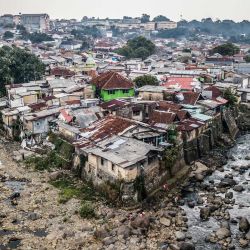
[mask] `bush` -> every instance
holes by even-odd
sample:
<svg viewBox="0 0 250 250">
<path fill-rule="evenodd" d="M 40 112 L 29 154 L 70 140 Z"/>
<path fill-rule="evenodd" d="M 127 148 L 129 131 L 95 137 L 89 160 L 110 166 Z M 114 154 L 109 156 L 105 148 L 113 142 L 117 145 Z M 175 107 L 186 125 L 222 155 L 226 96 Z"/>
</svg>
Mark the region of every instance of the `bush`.
<svg viewBox="0 0 250 250">
<path fill-rule="evenodd" d="M 228 88 L 224 91 L 223 96 L 227 101 L 228 99 L 228 105 L 226 106 L 235 106 L 237 102 L 237 98 L 230 88 Z"/>
<path fill-rule="evenodd" d="M 80 208 L 79 213 L 82 218 L 87 218 L 89 219 L 95 217 L 95 213 L 93 205 L 89 202 L 85 202 L 87 201 L 83 202 L 82 203 L 82 204 Z"/>
<path fill-rule="evenodd" d="M 134 81 L 136 85 L 138 88 L 142 87 L 146 85 L 152 85 L 156 86 L 159 85 L 158 79 L 155 76 L 151 75 L 142 75 L 144 76 L 139 76 L 134 79 Z"/>
<path fill-rule="evenodd" d="M 50 182 L 50 184 L 59 189 L 60 189 L 59 196 L 59 200 L 58 198 L 59 203 L 65 203 L 72 198 L 76 198 L 90 201 L 95 200 L 96 196 L 96 194 L 93 188 L 90 184 L 91 183 L 83 184 L 82 182 L 80 186 L 77 185 L 71 177 L 67 177 L 69 178 L 63 178 Z"/>
<path fill-rule="evenodd" d="M 57 155 L 55 151 L 54 150 L 50 152 L 49 152 L 47 156 L 42 156 L 44 157 L 38 156 L 32 156 L 25 160 L 25 162 L 24 162 L 27 167 L 34 167 L 35 169 L 40 171 L 47 170 L 62 168 L 66 165 L 67 165 L 67 162 Z"/>
<path fill-rule="evenodd" d="M 129 59 L 129 58 L 133 58 L 138 57 L 143 59 L 144 60 L 149 56 L 153 54 L 154 53 L 156 48 L 154 43 L 149 40 L 148 40 L 144 37 L 140 36 L 133 39 L 129 40 L 125 46 L 121 48 L 116 50 L 116 54 L 117 53 L 124 56 Z"/>
</svg>

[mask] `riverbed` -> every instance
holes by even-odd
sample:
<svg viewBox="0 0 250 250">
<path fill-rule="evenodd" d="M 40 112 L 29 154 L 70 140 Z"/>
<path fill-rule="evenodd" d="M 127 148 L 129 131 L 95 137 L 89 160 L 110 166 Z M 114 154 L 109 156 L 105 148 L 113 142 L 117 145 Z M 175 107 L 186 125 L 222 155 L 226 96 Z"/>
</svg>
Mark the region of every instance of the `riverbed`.
<svg viewBox="0 0 250 250">
<path fill-rule="evenodd" d="M 237 141 L 236 145 L 228 151 L 228 163 L 223 167 L 224 171 L 220 170 L 221 171 L 216 170 L 213 174 L 205 178 L 203 182 L 210 185 L 217 185 L 225 176 L 229 174 L 233 175 L 233 179 L 240 185 L 244 187 L 244 192 L 237 192 L 232 189 L 234 188 L 229 188 L 226 192 L 233 192 L 233 197 L 235 200 L 235 204 L 231 206 L 228 210 L 231 220 L 238 218 L 241 216 L 250 219 L 250 171 L 249 167 L 250 163 L 250 158 L 245 158 L 250 155 L 250 134 L 248 134 L 240 137 Z M 221 249 L 220 244 L 212 244 L 206 241 L 206 237 L 214 231 L 216 231 L 220 226 L 221 221 L 217 220 L 213 217 L 210 217 L 208 221 L 202 221 L 200 218 L 200 206 L 195 206 L 193 209 L 184 204 L 183 208 L 186 212 L 188 218 L 189 232 L 192 236 L 192 240 L 195 244 L 197 250 L 212 250 Z M 206 206 L 206 200 L 207 194 L 198 188 L 196 188 L 194 192 L 186 193 L 184 196 L 185 199 L 197 200 L 197 197 L 203 197 L 205 203 L 201 206 Z M 230 227 L 232 235 L 232 242 L 236 249 L 242 249 L 239 245 L 236 239 L 239 232 L 238 225 L 230 223 Z M 237 171 L 233 169 L 246 165 L 247 169 L 242 171 Z M 216 192 L 216 195 L 224 197 L 225 193 Z"/>
</svg>

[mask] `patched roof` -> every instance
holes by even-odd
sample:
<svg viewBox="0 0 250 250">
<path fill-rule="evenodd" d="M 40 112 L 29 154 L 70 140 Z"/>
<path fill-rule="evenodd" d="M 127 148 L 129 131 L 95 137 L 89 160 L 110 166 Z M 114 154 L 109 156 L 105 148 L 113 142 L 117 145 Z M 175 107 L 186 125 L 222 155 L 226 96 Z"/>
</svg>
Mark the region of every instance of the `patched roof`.
<svg viewBox="0 0 250 250">
<path fill-rule="evenodd" d="M 118 135 L 124 132 L 128 129 L 133 127 L 136 126 L 136 122 L 123 118 L 110 115 L 109 115 L 100 120 L 95 122 L 87 128 L 83 129 L 81 129 L 81 136 L 90 140 L 93 141 L 97 142 L 103 140 L 112 136 L 113 135 Z"/>
<path fill-rule="evenodd" d="M 178 120 L 178 118 L 175 112 L 167 111 L 165 111 L 155 110 L 151 112 L 149 116 L 149 124 L 153 126 L 163 128 L 167 128 L 168 126 L 166 125 L 169 125 L 173 123 L 174 121 Z"/>
<path fill-rule="evenodd" d="M 189 91 L 190 92 L 182 92 L 184 99 L 182 102 L 184 104 L 186 104 L 195 105 L 198 100 L 200 96 L 200 93 L 197 93 Z"/>
</svg>

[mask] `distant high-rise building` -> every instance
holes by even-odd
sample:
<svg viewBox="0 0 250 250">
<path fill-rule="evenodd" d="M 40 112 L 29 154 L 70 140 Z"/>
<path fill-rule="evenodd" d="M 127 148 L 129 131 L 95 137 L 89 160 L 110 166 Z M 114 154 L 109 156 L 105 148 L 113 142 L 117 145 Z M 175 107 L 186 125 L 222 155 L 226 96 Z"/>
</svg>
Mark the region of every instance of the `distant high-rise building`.
<svg viewBox="0 0 250 250">
<path fill-rule="evenodd" d="M 49 30 L 49 27 L 50 19 L 48 14 L 22 14 L 20 18 L 20 24 L 24 26 L 29 32 L 45 32 Z"/>
<path fill-rule="evenodd" d="M 0 24 L 3 25 L 12 25 L 14 24 L 13 15 L 9 14 L 4 14 L 6 15 L 0 16 Z"/>
<path fill-rule="evenodd" d="M 160 21 L 162 22 L 157 22 L 156 25 L 156 29 L 158 30 L 173 29 L 177 28 L 177 24 L 176 22 L 168 21 Z"/>
</svg>

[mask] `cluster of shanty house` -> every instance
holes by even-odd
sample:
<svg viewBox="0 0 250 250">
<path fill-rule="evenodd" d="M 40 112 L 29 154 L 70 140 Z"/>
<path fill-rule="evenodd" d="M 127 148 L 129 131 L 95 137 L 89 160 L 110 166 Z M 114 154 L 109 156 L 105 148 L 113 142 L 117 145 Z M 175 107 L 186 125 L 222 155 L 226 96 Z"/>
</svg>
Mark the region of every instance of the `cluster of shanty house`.
<svg viewBox="0 0 250 250">
<path fill-rule="evenodd" d="M 3 125 L 7 136 L 21 139 L 23 147 L 28 148 L 35 146 L 43 145 L 50 132 L 55 133 L 73 145 L 75 149 L 74 167 L 79 167 L 80 158 L 84 156 L 84 163 L 80 169 L 82 177 L 90 179 L 95 183 L 122 181 L 128 185 L 124 185 L 124 197 L 130 197 L 134 181 L 141 175 L 145 176 L 146 188 L 150 191 L 157 187 L 168 174 L 163 163 L 165 150 L 177 144 L 180 148 L 180 163 L 172 172 L 177 172 L 184 164 L 188 164 L 210 150 L 222 130 L 222 119 L 227 119 L 223 115 L 227 102 L 222 96 L 222 91 L 216 86 L 204 86 L 194 77 L 169 77 L 159 86 L 146 86 L 136 89 L 134 83 L 119 73 L 108 71 L 95 77 L 88 82 L 80 83 L 71 78 L 66 79 L 58 78 L 20 84 L 7 85 L 7 107 L 1 109 Z M 238 132 L 231 129 L 232 134 Z"/>
</svg>

